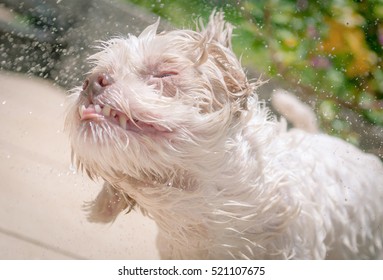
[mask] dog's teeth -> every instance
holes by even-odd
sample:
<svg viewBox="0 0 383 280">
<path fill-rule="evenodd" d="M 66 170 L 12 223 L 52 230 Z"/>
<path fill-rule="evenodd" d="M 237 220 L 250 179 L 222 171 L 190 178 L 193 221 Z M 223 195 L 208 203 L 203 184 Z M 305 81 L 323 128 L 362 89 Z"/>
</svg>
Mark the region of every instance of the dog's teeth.
<svg viewBox="0 0 383 280">
<path fill-rule="evenodd" d="M 102 110 L 100 106 L 100 104 L 99 106 L 98 104 L 94 106 L 96 112 L 99 114 L 103 111 Z"/>
<path fill-rule="evenodd" d="M 124 129 L 127 129 L 127 119 L 124 115 L 120 115 L 122 116 L 119 116 L 119 122 L 120 126 Z"/>
<path fill-rule="evenodd" d="M 83 105 L 79 107 L 79 113 L 81 119 L 83 117 L 83 113 L 86 108 L 85 105 Z"/>
<path fill-rule="evenodd" d="M 111 115 L 113 118 L 116 117 L 117 113 L 115 110 L 112 110 L 111 113 Z"/>
<path fill-rule="evenodd" d="M 111 113 L 111 107 L 107 105 L 106 104 L 102 110 L 102 114 L 105 116 L 109 117 Z"/>
</svg>

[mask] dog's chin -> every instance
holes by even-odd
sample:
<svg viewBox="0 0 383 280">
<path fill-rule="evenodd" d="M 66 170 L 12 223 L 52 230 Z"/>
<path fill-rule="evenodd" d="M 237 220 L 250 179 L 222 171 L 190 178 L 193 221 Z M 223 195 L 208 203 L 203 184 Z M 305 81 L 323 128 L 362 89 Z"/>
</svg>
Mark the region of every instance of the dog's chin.
<svg viewBox="0 0 383 280">
<path fill-rule="evenodd" d="M 87 171 L 88 175 L 92 178 L 101 177 L 111 182 L 123 180 L 128 176 L 136 179 L 145 180 L 151 180 L 168 176 L 167 167 L 164 166 L 164 160 L 161 158 L 169 148 L 169 142 L 174 137 L 174 132 L 162 126 L 141 120 L 131 118 L 122 112 L 107 105 L 93 104 L 80 104 L 77 111 L 73 110 L 71 117 L 67 119 L 70 124 L 71 142 L 73 154 L 73 160 L 79 168 Z"/>
</svg>

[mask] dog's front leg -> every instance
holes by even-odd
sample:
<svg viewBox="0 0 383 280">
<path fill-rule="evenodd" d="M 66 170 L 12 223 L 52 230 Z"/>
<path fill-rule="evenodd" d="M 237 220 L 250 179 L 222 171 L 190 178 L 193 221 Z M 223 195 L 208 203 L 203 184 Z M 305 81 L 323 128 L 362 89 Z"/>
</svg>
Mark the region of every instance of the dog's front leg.
<svg viewBox="0 0 383 280">
<path fill-rule="evenodd" d="M 105 182 L 102 189 L 94 201 L 88 202 L 86 203 L 84 208 L 88 213 L 88 219 L 90 222 L 103 223 L 109 223 L 114 221 L 120 213 L 126 209 L 131 209 L 133 206 L 130 200 L 123 192 L 118 190 L 111 185 L 107 182 Z"/>
</svg>

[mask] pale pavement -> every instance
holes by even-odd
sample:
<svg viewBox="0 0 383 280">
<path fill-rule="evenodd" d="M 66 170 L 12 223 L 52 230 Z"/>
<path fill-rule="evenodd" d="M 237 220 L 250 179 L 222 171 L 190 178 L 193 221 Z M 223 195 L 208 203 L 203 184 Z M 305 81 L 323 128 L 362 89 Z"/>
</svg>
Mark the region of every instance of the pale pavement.
<svg viewBox="0 0 383 280">
<path fill-rule="evenodd" d="M 92 182 L 86 176 L 76 172 L 71 168 L 68 136 L 63 132 L 66 103 L 66 95 L 62 90 L 42 80 L 8 73 L 0 72 L 0 259 L 158 259 L 158 253 L 155 246 L 155 237 L 157 230 L 154 222 L 134 211 L 126 215 L 121 215 L 113 225 L 102 225 L 89 223 L 82 208 L 84 201 L 90 201 L 96 196 L 101 187 L 102 182 Z"/>
</svg>

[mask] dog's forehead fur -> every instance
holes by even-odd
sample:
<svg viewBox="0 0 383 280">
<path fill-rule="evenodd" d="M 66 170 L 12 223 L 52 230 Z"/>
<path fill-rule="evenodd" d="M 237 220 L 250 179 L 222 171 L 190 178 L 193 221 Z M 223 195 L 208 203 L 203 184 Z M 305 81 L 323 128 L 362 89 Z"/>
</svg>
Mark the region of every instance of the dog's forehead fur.
<svg viewBox="0 0 383 280">
<path fill-rule="evenodd" d="M 196 38 L 192 37 L 187 38 L 174 31 L 170 33 L 155 35 L 148 37 L 141 37 L 130 36 L 127 38 L 116 38 L 103 43 L 103 49 L 98 53 L 94 55 L 90 58 L 97 67 L 93 70 L 106 69 L 110 69 L 111 71 L 123 73 L 152 74 L 160 67 L 168 66 L 178 67 L 187 62 L 192 65 L 200 51 L 198 45 Z M 184 33 L 190 33 L 185 31 Z"/>
<path fill-rule="evenodd" d="M 222 14 L 216 14 L 210 18 L 210 21 L 205 28 L 201 21 L 198 31 L 188 30 L 176 30 L 164 32 L 157 34 L 159 20 L 155 23 L 147 27 L 138 37 L 130 35 L 127 38 L 119 37 L 112 39 L 103 43 L 101 48 L 108 53 L 114 53 L 117 58 L 117 62 L 121 62 L 121 57 L 135 59 L 135 63 L 147 61 L 156 56 L 164 60 L 163 54 L 179 54 L 190 59 L 191 61 L 195 61 L 207 44 L 218 44 L 230 50 L 231 50 L 231 37 L 233 28 L 230 24 L 225 22 Z M 112 63 L 109 56 L 104 61 L 100 55 L 105 53 L 101 51 L 90 58 L 96 60 L 96 64 L 101 65 L 105 63 L 107 65 Z M 227 53 L 231 55 L 236 56 L 230 52 Z"/>
</svg>

